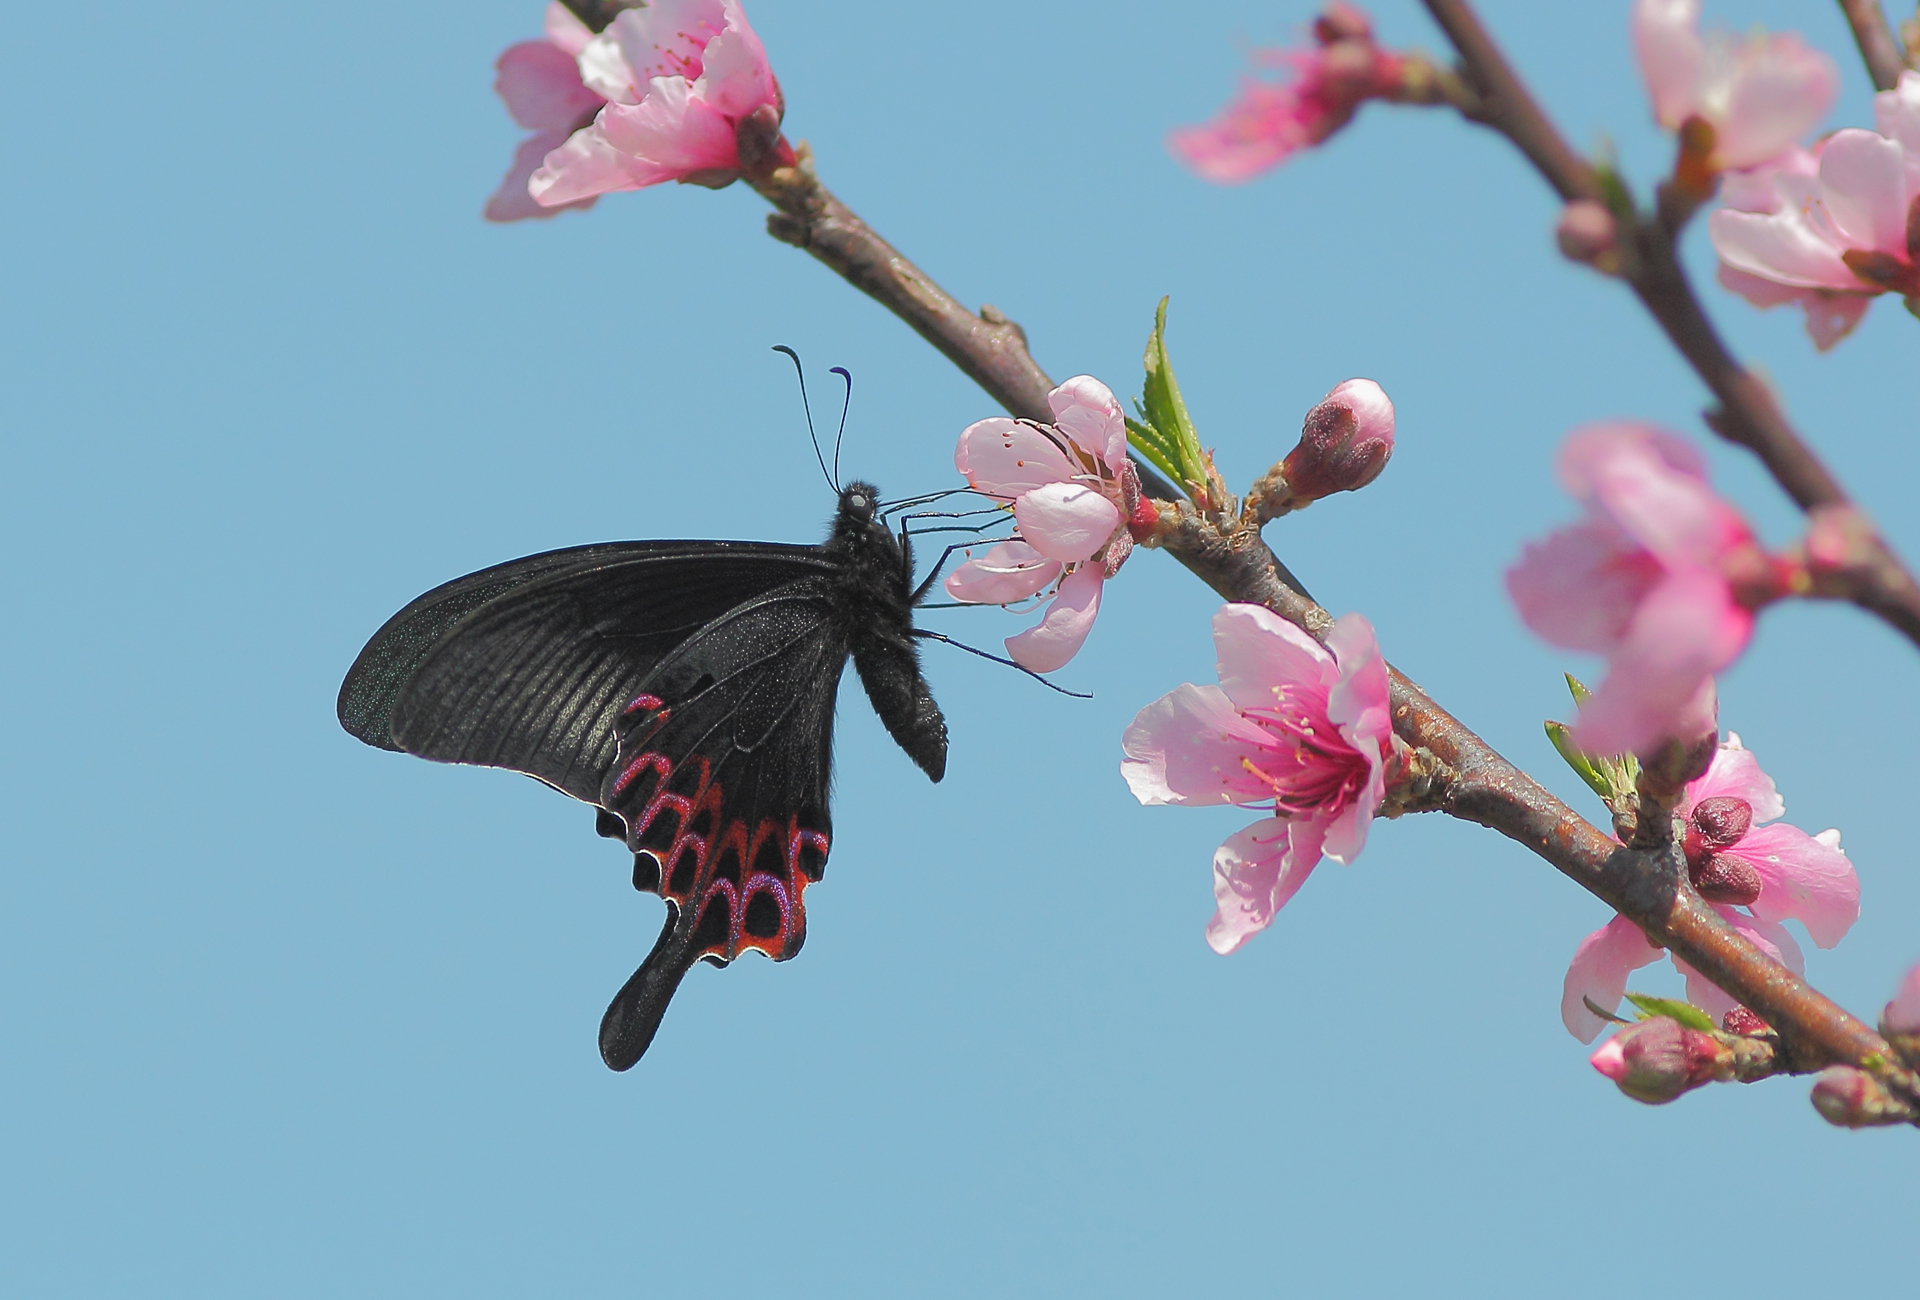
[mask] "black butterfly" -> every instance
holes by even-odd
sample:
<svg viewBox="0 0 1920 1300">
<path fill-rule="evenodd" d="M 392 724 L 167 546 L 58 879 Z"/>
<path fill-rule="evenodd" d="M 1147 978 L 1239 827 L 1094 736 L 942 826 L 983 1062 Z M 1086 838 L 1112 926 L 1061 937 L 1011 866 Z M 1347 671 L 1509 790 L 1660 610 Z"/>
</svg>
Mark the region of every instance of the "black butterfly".
<svg viewBox="0 0 1920 1300">
<path fill-rule="evenodd" d="M 897 743 L 937 783 L 944 773 L 948 730 L 920 671 L 913 612 L 933 580 L 914 588 L 910 540 L 890 533 L 872 486 L 855 482 L 842 489 L 829 538 L 820 546 L 718 541 L 638 541 L 585 546 L 525 557 L 457 579 L 419 597 L 390 619 L 363 648 L 341 687 L 337 713 L 347 731 L 369 744 L 435 760 L 517 769 L 598 808 L 598 828 L 635 851 L 633 884 L 667 900 L 666 924 L 649 956 L 614 998 L 600 1026 L 600 1054 L 615 1071 L 631 1068 L 648 1048 L 675 988 L 697 959 L 723 967 L 748 948 L 782 961 L 798 953 L 804 938 L 804 889 L 821 877 L 830 847 L 829 793 L 833 720 L 839 679 L 850 654 L 875 710 Z"/>
</svg>

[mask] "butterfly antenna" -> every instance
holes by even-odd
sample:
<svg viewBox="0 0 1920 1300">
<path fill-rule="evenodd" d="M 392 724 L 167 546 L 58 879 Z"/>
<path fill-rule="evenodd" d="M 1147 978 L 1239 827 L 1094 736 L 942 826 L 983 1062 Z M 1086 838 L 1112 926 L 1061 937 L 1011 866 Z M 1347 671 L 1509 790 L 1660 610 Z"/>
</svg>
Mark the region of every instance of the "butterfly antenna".
<svg viewBox="0 0 1920 1300">
<path fill-rule="evenodd" d="M 845 384 L 845 393 L 843 403 L 843 411 L 836 439 L 833 466 L 834 476 L 837 480 L 841 446 L 844 436 L 844 431 L 850 405 L 851 391 L 851 375 L 847 369 L 835 366 L 829 372 L 841 376 Z"/>
<path fill-rule="evenodd" d="M 817 438 L 810 411 L 802 364 L 796 352 L 786 345 L 775 345 L 772 350 L 786 354 L 795 366 L 811 442 L 823 474 L 833 491 L 838 494 L 840 490 L 835 474 L 829 472 Z M 836 471 L 838 459 L 838 448 L 836 444 Z"/>
<path fill-rule="evenodd" d="M 1092 699 L 1092 694 L 1071 691 L 1054 683 L 1042 675 L 1010 659 L 971 646 L 940 633 L 924 629 L 914 628 L 910 633 L 913 637 L 938 641 L 1020 671 L 1049 688 L 1068 696 L 1079 699 Z"/>
</svg>

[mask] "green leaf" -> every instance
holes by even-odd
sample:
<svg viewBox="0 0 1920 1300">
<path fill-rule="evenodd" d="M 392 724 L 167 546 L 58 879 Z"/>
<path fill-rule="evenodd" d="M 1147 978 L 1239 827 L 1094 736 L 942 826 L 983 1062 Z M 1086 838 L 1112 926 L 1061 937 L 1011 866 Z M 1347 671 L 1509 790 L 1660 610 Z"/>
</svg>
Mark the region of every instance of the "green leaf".
<svg viewBox="0 0 1920 1300">
<path fill-rule="evenodd" d="M 1589 787 L 1604 800 L 1615 798 L 1616 790 L 1606 775 L 1595 767 L 1594 763 L 1572 744 L 1570 728 L 1565 724 L 1548 720 L 1543 725 L 1550 742 L 1562 758 Z"/>
<path fill-rule="evenodd" d="M 1577 706 L 1582 705 L 1591 697 L 1592 691 L 1581 682 L 1570 674 L 1562 673 L 1573 699 Z"/>
<path fill-rule="evenodd" d="M 1718 1027 L 1707 1012 L 1689 1003 L 1682 1001 L 1629 992 L 1625 995 L 1646 1017 L 1665 1016 L 1675 1020 L 1685 1027 L 1709 1033 L 1716 1031 Z"/>
<path fill-rule="evenodd" d="M 1145 374 L 1142 396 L 1135 404 L 1142 418 L 1139 422 L 1128 421 L 1129 442 L 1197 500 L 1207 486 L 1206 460 L 1174 375 L 1164 336 L 1168 298 L 1163 297 L 1157 306 L 1154 325 L 1143 359 Z"/>
</svg>

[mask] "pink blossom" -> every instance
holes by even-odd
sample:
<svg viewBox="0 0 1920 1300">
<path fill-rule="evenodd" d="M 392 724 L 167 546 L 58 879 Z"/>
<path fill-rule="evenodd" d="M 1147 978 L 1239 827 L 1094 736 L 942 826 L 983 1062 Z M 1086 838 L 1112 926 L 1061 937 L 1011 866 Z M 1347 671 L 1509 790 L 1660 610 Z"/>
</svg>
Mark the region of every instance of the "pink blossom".
<svg viewBox="0 0 1920 1300">
<path fill-rule="evenodd" d="M 974 490 L 1011 507 L 1018 536 L 968 560 L 946 579 L 945 588 L 956 600 L 1009 605 L 1053 590 L 1053 599 L 1040 624 L 1005 641 L 1011 658 L 1035 672 L 1061 668 L 1079 651 L 1097 615 L 1103 581 L 1117 572 L 1134 545 L 1130 528 L 1144 517 L 1137 475 L 1127 457 L 1125 423 L 1120 405 L 1105 385 L 1085 374 L 1068 380 L 1048 394 L 1054 425 L 995 416 L 975 423 L 961 433 L 954 461 Z"/>
<path fill-rule="evenodd" d="M 1283 161 L 1294 152 L 1322 142 L 1349 121 L 1364 99 L 1389 95 L 1401 84 L 1407 61 L 1374 45 L 1369 21 L 1361 11 L 1345 4 L 1332 4 L 1315 24 L 1316 48 L 1305 50 L 1263 50 L 1255 53 L 1255 67 L 1291 71 L 1291 79 L 1279 83 L 1252 78 L 1244 79 L 1240 94 L 1206 125 L 1175 129 L 1167 142 L 1174 155 L 1206 179 L 1221 183 L 1243 182 Z"/>
<path fill-rule="evenodd" d="M 1811 152 L 1796 152 L 1726 193 L 1726 206 L 1709 216 L 1709 232 L 1721 262 L 1721 282 L 1761 308 L 1792 302 L 1806 309 L 1809 333 L 1824 351 L 1857 325 L 1871 297 L 1883 292 L 1920 296 L 1920 139 L 1920 73 L 1904 72 L 1896 88 L 1874 96 L 1877 131 L 1847 129 L 1836 132 Z"/>
<path fill-rule="evenodd" d="M 607 101 L 591 124 L 579 130 L 549 154 L 529 181 L 529 192 L 542 206 L 559 206 L 608 192 L 636 189 L 672 180 L 720 186 L 738 177 L 741 161 L 736 132 L 741 121 L 765 106 L 780 114 L 780 92 L 764 51 L 737 0 L 654 0 L 643 7 L 624 9 L 578 52 L 578 67 L 583 87 Z"/>
<path fill-rule="evenodd" d="M 1382 388 L 1373 380 L 1357 378 L 1341 382 L 1305 416 L 1301 439 L 1283 460 L 1283 472 L 1292 498 L 1301 506 L 1334 493 L 1357 490 L 1372 482 L 1384 469 L 1394 449 L 1394 407 Z"/>
<path fill-rule="evenodd" d="M 1635 0 L 1631 21 L 1633 44 L 1661 126 L 1676 131 L 1690 118 L 1701 119 L 1713 128 L 1713 145 L 1707 164 L 1714 170 L 1751 168 L 1789 149 L 1817 124 L 1831 106 L 1838 88 L 1838 70 L 1826 55 L 1809 47 L 1797 34 L 1755 35 L 1742 39 L 1716 31 L 1703 40 L 1699 32 L 1700 0 Z"/>
<path fill-rule="evenodd" d="M 1920 964 L 1916 964 L 1906 973 L 1893 998 L 1885 1007 L 1882 1016 L 1882 1024 L 1888 1032 L 1905 1035 L 1920 1034 Z"/>
<path fill-rule="evenodd" d="M 586 208 L 594 202 L 593 196 L 555 206 L 541 206 L 528 193 L 528 180 L 549 152 L 563 144 L 573 132 L 588 125 L 607 99 L 583 84 L 577 59 L 594 35 L 565 5 L 555 2 L 546 6 L 544 39 L 511 45 L 497 60 L 495 88 L 517 124 L 535 133 L 521 143 L 505 176 L 483 211 L 486 219 L 499 222 L 552 216 L 566 207 Z"/>
<path fill-rule="evenodd" d="M 1587 519 L 1530 545 L 1506 576 L 1508 590 L 1527 626 L 1554 645 L 1608 655 L 1608 676 L 1580 711 L 1575 741 L 1586 753 L 1615 754 L 1642 750 L 1673 734 L 1683 718 L 1704 713 L 1713 675 L 1735 660 L 1751 636 L 1755 607 L 1780 594 L 1781 568 L 1763 552 L 1740 514 L 1710 489 L 1701 456 L 1682 439 L 1649 426 L 1623 423 L 1590 426 L 1571 435 L 1562 447 L 1557 468 L 1564 487 L 1587 506 Z"/>
<path fill-rule="evenodd" d="M 1805 968 L 1799 945 L 1780 922 L 1797 920 L 1820 948 L 1834 947 L 1859 916 L 1859 882 L 1834 829 L 1813 836 L 1777 820 L 1785 814 L 1784 799 L 1736 734 L 1730 733 L 1705 774 L 1686 786 L 1684 798 L 1675 811 L 1690 872 L 1698 890 L 1735 929 L 1796 974 Z M 1619 916 L 1581 942 L 1568 971 L 1563 992 L 1562 1020 L 1574 1037 L 1588 1043 L 1605 1023 L 1585 1007 L 1583 998 L 1611 1012 L 1620 1003 L 1630 971 L 1654 962 L 1662 955 L 1630 920 Z M 1720 1020 L 1738 1004 L 1676 956 L 1673 964 L 1686 977 L 1688 999 Z"/>
<path fill-rule="evenodd" d="M 1213 617 L 1220 686 L 1183 685 L 1141 711 L 1125 733 L 1122 775 L 1143 804 L 1228 804 L 1271 808 L 1273 814 L 1230 837 L 1213 856 L 1216 910 L 1206 936 L 1215 951 L 1228 954 L 1268 925 L 1324 856 L 1350 864 L 1363 849 L 1370 823 L 1384 796 L 1391 739 L 1387 673 L 1370 624 L 1356 613 L 1337 619 L 1324 645 L 1259 605 L 1226 604 Z"/>
</svg>

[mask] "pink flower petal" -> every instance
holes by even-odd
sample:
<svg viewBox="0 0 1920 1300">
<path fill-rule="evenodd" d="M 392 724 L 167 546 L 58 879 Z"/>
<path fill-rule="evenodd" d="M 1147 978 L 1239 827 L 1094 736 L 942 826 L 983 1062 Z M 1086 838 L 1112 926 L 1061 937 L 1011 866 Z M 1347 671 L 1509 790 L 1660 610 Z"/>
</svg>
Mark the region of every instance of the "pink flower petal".
<svg viewBox="0 0 1920 1300">
<path fill-rule="evenodd" d="M 1049 672 L 1064 666 L 1079 651 L 1096 618 L 1104 577 L 1100 566 L 1090 565 L 1079 568 L 1062 580 L 1058 592 L 1039 625 L 1006 640 L 1007 653 L 1017 663 L 1034 672 Z"/>
<path fill-rule="evenodd" d="M 1880 134 L 1899 141 L 1905 148 L 1910 166 L 1920 159 L 1920 72 L 1902 71 L 1895 89 L 1878 93 L 1873 97 L 1876 127 Z"/>
<path fill-rule="evenodd" d="M 528 181 L 529 194 L 544 207 L 557 207 L 591 199 L 603 193 L 635 189 L 652 182 L 634 179 L 629 170 L 627 159 L 609 144 L 596 123 L 573 133 L 557 148 L 548 153 Z"/>
<path fill-rule="evenodd" d="M 1567 649 L 1609 652 L 1622 640 L 1641 601 L 1664 573 L 1658 561 L 1610 521 L 1595 520 L 1560 530 L 1527 547 L 1519 561 L 1506 574 L 1507 590 L 1526 626 L 1549 642 Z"/>
<path fill-rule="evenodd" d="M 770 65 L 761 42 L 748 23 L 737 0 L 722 0 L 726 28 L 707 43 L 703 55 L 704 98 L 722 113 L 736 120 L 745 117 L 762 105 L 776 103 L 777 93 Z"/>
<path fill-rule="evenodd" d="M 1054 436 L 1032 424 L 1003 417 L 990 417 L 968 426 L 959 437 L 955 457 L 956 467 L 976 490 L 1007 501 L 1045 484 L 1070 481 L 1078 470 Z"/>
<path fill-rule="evenodd" d="M 734 125 L 693 93 L 687 81 L 671 77 L 658 77 L 649 83 L 646 95 L 638 105 L 608 104 L 595 124 L 611 147 L 626 157 L 628 174 L 642 185 L 677 179 L 693 172 L 737 168 L 738 155 Z"/>
<path fill-rule="evenodd" d="M 1606 1011 L 1615 1011 L 1624 995 L 1629 973 L 1659 959 L 1664 951 L 1649 944 L 1638 927 L 1624 917 L 1616 916 L 1610 923 L 1585 938 L 1576 951 L 1565 978 L 1562 1005 L 1563 1024 L 1574 1037 L 1584 1043 L 1591 1042 L 1608 1023 L 1587 1010 L 1582 999 L 1590 999 Z"/>
<path fill-rule="evenodd" d="M 1228 602 L 1216 612 L 1212 621 L 1220 686 L 1240 709 L 1271 709 L 1278 694 L 1286 692 L 1317 698 L 1324 709 L 1325 694 L 1338 679 L 1338 667 L 1331 653 L 1302 630 L 1261 606 Z"/>
<path fill-rule="evenodd" d="M 1602 511 L 1628 535 L 1666 564 L 1716 565 L 1728 548 L 1752 541 L 1741 515 L 1710 490 L 1698 451 L 1684 440 L 1653 427 L 1629 422 L 1586 426 L 1565 439 L 1557 464 L 1567 489 Z"/>
<path fill-rule="evenodd" d="M 1385 795 L 1386 777 L 1383 751 L 1392 733 L 1388 674 L 1371 623 L 1355 612 L 1337 618 L 1326 643 L 1338 663 L 1340 679 L 1328 694 L 1327 719 L 1337 725 L 1341 737 L 1368 760 L 1368 780 L 1349 804 L 1329 821 L 1322 849 L 1326 857 L 1348 865 L 1363 851 L 1370 825 Z"/>
<path fill-rule="evenodd" d="M 593 31 L 559 0 L 551 0 L 544 11 L 543 26 L 546 40 L 573 58 L 577 58 L 594 36 Z"/>
<path fill-rule="evenodd" d="M 1714 160 L 1724 168 L 1747 168 L 1765 162 L 1790 149 L 1824 117 L 1833 104 L 1839 86 L 1838 69 L 1825 54 L 1811 48 L 1795 33 L 1779 33 L 1744 45 L 1738 73 L 1734 76 L 1725 108 L 1717 115 Z"/>
<path fill-rule="evenodd" d="M 1271 788 L 1247 772 L 1242 758 L 1263 748 L 1267 739 L 1257 726 L 1244 720 L 1219 687 L 1187 683 L 1141 710 L 1123 736 L 1124 759 L 1121 771 L 1135 797 L 1143 804 L 1204 805 L 1255 803 L 1271 798 Z"/>
<path fill-rule="evenodd" d="M 1906 251 L 1907 192 L 1902 145 L 1868 130 L 1846 129 L 1831 137 L 1820 157 L 1819 172 L 1827 213 L 1848 248 L 1886 252 L 1904 259 Z"/>
<path fill-rule="evenodd" d="M 1041 592 L 1058 577 L 1063 567 L 1060 562 L 1048 558 L 1017 538 L 994 546 L 981 556 L 969 559 L 945 580 L 945 590 L 957 600 L 983 604 L 1007 604 L 1026 599 Z"/>
<path fill-rule="evenodd" d="M 1314 819 L 1283 820 L 1270 817 L 1237 833 L 1222 844 L 1214 856 L 1216 914 L 1207 929 L 1207 942 L 1220 955 L 1231 953 L 1266 926 L 1299 889 L 1319 861 L 1322 826 Z"/>
<path fill-rule="evenodd" d="M 1858 291 L 1863 285 L 1841 259 L 1842 248 L 1820 229 L 1811 224 L 1804 209 L 1789 209 L 1770 215 L 1720 210 L 1708 215 L 1710 241 L 1726 266 L 1786 285 Z"/>
<path fill-rule="evenodd" d="M 1782 189 L 1776 182 L 1777 178 L 1798 178 L 1801 186 L 1818 175 L 1818 159 L 1809 149 L 1793 148 L 1777 155 L 1761 166 L 1739 171 L 1729 171 L 1722 176 L 1719 197 L 1724 208 L 1757 213 L 1776 213 L 1791 205 L 1783 201 Z"/>
<path fill-rule="evenodd" d="M 1048 400 L 1057 425 L 1080 447 L 1098 458 L 1108 470 L 1117 473 L 1126 459 L 1126 432 L 1122 407 L 1109 388 L 1089 375 L 1078 375 L 1064 382 L 1049 393 Z"/>
<path fill-rule="evenodd" d="M 1906 973 L 1893 998 L 1884 1009 L 1882 1018 L 1889 1032 L 1905 1034 L 1920 1032 L 1920 964 L 1916 964 Z M 1920 78 L 1916 78 L 1916 94 L 1920 96 Z M 1914 77 L 1916 74 L 1904 74 L 1903 85 L 1907 77 Z"/>
<path fill-rule="evenodd" d="M 570 133 L 564 129 L 541 132 L 527 138 L 518 146 L 509 169 L 483 210 L 484 219 L 496 222 L 546 218 L 568 209 L 583 209 L 594 205 L 595 197 L 548 206 L 536 202 L 528 192 L 530 177 L 542 164 L 548 153 L 564 144 Z"/>
<path fill-rule="evenodd" d="M 1755 825 L 1775 820 L 1785 814 L 1784 801 L 1771 777 L 1762 770 L 1752 752 L 1744 748 L 1737 733 L 1731 733 L 1717 750 L 1706 773 L 1687 785 L 1685 805 L 1678 810 L 1684 813 L 1707 798 L 1732 797 L 1748 802 Z"/>
<path fill-rule="evenodd" d="M 727 18 L 722 0 L 650 0 L 643 7 L 622 9 L 602 33 L 616 45 L 631 87 L 641 91 L 656 77 L 672 77 L 691 82 L 703 75 L 703 49 L 726 28 Z"/>
<path fill-rule="evenodd" d="M 1698 695 L 1704 682 L 1736 659 L 1751 634 L 1753 614 L 1733 602 L 1724 579 L 1706 570 L 1684 569 L 1669 574 L 1642 602 L 1601 686 L 1582 707 L 1575 727 L 1575 741 L 1584 752 L 1602 754 L 1636 753 L 1666 738 L 1678 717 Z"/>
<path fill-rule="evenodd" d="M 1838 830 L 1827 830 L 1814 837 L 1789 824 L 1782 823 L 1753 829 L 1727 852 L 1751 864 L 1762 878 L 1762 892 L 1750 907 L 1755 916 L 1767 921 L 1800 920 L 1818 947 L 1831 948 L 1841 940 L 1860 915 L 1859 884 L 1853 866 L 1840 847 Z"/>
<path fill-rule="evenodd" d="M 1213 120 L 1201 126 L 1181 128 L 1168 132 L 1167 143 L 1170 152 L 1203 178 L 1218 183 L 1241 183 L 1280 163 L 1292 153 L 1312 143 L 1305 121 L 1314 111 L 1303 100 L 1295 85 L 1277 85 L 1250 79 L 1243 81 L 1239 95 L 1227 104 Z"/>
<path fill-rule="evenodd" d="M 1015 516 L 1021 536 L 1036 550 L 1053 559 L 1071 563 L 1087 560 L 1108 541 L 1122 521 L 1118 508 L 1101 493 L 1081 483 L 1059 482 L 1040 485 L 1020 495 L 1015 504 Z"/>
<path fill-rule="evenodd" d="M 529 130 L 573 130 L 583 116 L 605 101 L 582 85 L 575 60 L 564 51 L 545 41 L 520 43 L 508 48 L 497 61 L 495 88 L 517 124 Z"/>
<path fill-rule="evenodd" d="M 1677 129 L 1686 116 L 1694 111 L 1694 94 L 1701 67 L 1704 47 L 1698 34 L 1700 7 L 1698 0 L 1636 0 L 1631 13 L 1630 25 L 1633 47 L 1654 104 L 1656 120 L 1669 130 Z M 1581 1040 L 1590 1042 L 1592 1034 Z"/>
</svg>

